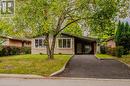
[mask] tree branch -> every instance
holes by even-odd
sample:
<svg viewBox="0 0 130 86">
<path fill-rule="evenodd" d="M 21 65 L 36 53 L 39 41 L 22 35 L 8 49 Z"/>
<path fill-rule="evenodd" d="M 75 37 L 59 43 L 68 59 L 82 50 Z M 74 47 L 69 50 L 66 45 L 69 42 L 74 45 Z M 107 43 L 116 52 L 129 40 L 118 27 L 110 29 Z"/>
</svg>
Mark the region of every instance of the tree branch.
<svg viewBox="0 0 130 86">
<path fill-rule="evenodd" d="M 67 24 L 56 33 L 55 36 L 59 34 L 60 32 L 73 23 L 78 21 L 82 19 L 83 18 L 79 18 L 79 19 L 74 20 L 70 22 Z"/>
</svg>

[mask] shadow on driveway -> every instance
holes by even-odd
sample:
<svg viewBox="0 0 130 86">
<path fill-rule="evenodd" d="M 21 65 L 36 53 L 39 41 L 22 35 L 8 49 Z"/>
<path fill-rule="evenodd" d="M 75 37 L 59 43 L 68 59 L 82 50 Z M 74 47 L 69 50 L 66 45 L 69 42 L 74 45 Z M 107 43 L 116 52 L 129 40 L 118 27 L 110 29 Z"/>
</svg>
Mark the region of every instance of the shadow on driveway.
<svg viewBox="0 0 130 86">
<path fill-rule="evenodd" d="M 114 60 L 103 60 L 95 59 L 97 58 L 93 55 L 75 55 L 68 64 L 63 72 L 55 76 L 58 77 L 72 77 L 87 78 L 100 78 L 115 79 L 130 79 L 130 68 L 124 64 L 118 61 Z"/>
</svg>

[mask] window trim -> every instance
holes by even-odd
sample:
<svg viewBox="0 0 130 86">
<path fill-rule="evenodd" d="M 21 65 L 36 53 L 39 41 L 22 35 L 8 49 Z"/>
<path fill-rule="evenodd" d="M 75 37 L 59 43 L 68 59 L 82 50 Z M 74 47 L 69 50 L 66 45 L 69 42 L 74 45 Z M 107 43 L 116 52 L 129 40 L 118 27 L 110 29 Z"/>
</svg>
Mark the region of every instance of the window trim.
<svg viewBox="0 0 130 86">
<path fill-rule="evenodd" d="M 36 46 L 36 45 L 35 41 L 38 40 L 38 44 L 40 43 L 39 42 L 40 39 L 42 39 L 42 41 L 46 39 L 45 38 L 35 38 L 34 41 L 34 47 L 36 48 L 43 48 L 47 47 L 44 45 L 41 47 L 39 47 L 40 46 L 38 45 L 39 46 L 37 47 Z"/>
<path fill-rule="evenodd" d="M 71 49 L 72 47 L 72 38 L 57 38 L 57 47 L 58 49 Z M 63 46 L 61 47 L 63 48 L 59 47 L 59 39 L 62 39 L 60 40 L 67 39 L 65 40 L 70 39 L 70 47 L 68 48 L 69 47 L 64 48 Z"/>
</svg>

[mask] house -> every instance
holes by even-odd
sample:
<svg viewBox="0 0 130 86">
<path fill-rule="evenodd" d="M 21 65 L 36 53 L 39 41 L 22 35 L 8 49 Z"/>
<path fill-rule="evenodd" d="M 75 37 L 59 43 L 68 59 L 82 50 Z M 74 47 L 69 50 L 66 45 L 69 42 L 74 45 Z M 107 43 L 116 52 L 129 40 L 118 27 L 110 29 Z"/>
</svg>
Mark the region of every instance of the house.
<svg viewBox="0 0 130 86">
<path fill-rule="evenodd" d="M 31 40 L 26 39 L 22 39 L 16 38 L 5 36 L 0 36 L 0 38 L 3 42 L 2 43 L 3 46 L 9 46 L 22 47 L 31 47 Z"/>
<path fill-rule="evenodd" d="M 113 36 L 109 38 L 104 42 L 106 42 L 106 46 L 111 48 L 115 48 L 116 46 L 115 39 L 114 41 L 114 36 Z"/>
<path fill-rule="evenodd" d="M 56 39 L 55 51 L 53 52 L 56 54 L 95 54 L 96 52 L 96 40 L 94 38 L 84 37 L 80 37 L 76 36 L 66 33 L 61 33 Z M 45 37 L 44 36 L 40 36 L 40 37 L 33 38 L 32 41 L 32 48 L 31 50 L 32 54 L 37 54 L 41 53 L 45 54 L 47 53 L 46 48 L 46 47 L 43 42 L 44 42 Z M 50 40 L 51 42 L 51 39 Z"/>
</svg>

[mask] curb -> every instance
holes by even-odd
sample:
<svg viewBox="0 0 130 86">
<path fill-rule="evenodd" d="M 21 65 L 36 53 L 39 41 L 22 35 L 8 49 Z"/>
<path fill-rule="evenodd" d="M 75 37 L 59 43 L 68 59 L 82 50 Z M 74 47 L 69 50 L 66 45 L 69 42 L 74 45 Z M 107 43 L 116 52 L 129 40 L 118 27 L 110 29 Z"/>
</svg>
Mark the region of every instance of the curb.
<svg viewBox="0 0 130 86">
<path fill-rule="evenodd" d="M 53 73 L 48 77 L 51 77 L 57 75 L 64 71 L 66 67 L 69 62 L 74 56 L 73 54 L 70 58 L 61 69 Z"/>
<path fill-rule="evenodd" d="M 15 78 L 28 79 L 40 79 L 45 78 L 45 77 L 38 75 L 33 75 L 21 74 L 0 74 L 0 78 Z"/>
<path fill-rule="evenodd" d="M 125 63 L 125 62 L 118 60 L 116 60 L 124 64 L 129 68 L 130 68 L 130 65 Z"/>
</svg>

